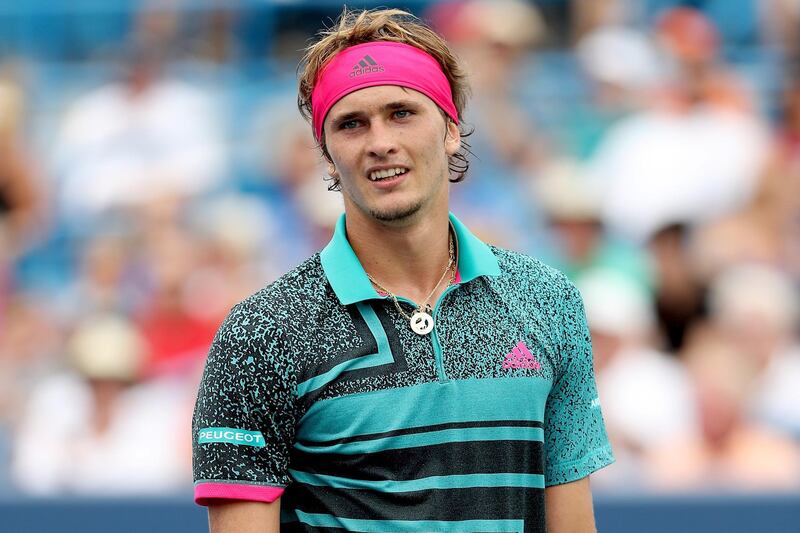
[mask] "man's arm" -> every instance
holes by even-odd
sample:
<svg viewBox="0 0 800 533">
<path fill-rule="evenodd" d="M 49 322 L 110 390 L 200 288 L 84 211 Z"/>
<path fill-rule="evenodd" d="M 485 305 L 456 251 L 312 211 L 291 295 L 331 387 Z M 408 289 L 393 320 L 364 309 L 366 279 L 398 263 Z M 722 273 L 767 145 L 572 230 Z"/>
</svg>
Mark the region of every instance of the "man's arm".
<svg viewBox="0 0 800 533">
<path fill-rule="evenodd" d="M 234 501 L 223 503 L 216 503 L 208 506 L 209 524 L 210 533 L 279 533 L 280 525 L 280 500 L 270 503 L 266 503 L 246 501 Z"/>
<path fill-rule="evenodd" d="M 589 475 L 576 481 L 545 488 L 545 494 L 547 533 L 596 533 L 591 491 L 590 490 Z"/>
</svg>

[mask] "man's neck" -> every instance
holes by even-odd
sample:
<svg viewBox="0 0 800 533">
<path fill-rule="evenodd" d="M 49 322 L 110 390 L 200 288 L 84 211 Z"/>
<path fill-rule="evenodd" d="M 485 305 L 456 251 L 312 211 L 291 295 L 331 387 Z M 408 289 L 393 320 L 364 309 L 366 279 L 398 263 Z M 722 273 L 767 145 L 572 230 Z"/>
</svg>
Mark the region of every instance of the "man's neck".
<svg viewBox="0 0 800 533">
<path fill-rule="evenodd" d="M 449 260 L 449 219 L 446 209 L 442 214 L 427 217 L 411 224 L 399 227 L 364 221 L 357 215 L 346 219 L 348 240 L 366 272 L 382 286 L 397 296 L 405 297 L 421 305 L 441 278 Z M 447 285 L 450 277 L 446 276 L 429 301 L 432 307 Z"/>
</svg>

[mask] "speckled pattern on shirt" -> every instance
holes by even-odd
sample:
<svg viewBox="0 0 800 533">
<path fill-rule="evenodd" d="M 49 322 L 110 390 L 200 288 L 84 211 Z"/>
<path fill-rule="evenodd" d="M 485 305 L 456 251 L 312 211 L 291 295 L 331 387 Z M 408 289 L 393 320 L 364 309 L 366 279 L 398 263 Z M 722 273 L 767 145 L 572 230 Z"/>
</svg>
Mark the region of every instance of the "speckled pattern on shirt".
<svg viewBox="0 0 800 533">
<path fill-rule="evenodd" d="M 518 530 L 545 531 L 543 487 L 577 480 L 613 461 L 597 399 L 592 364 L 591 345 L 580 296 L 574 286 L 560 273 L 528 256 L 489 246 L 499 275 L 483 275 L 449 288 L 435 308 L 436 335 L 416 336 L 388 298 L 379 297 L 343 306 L 330 284 L 318 254 L 233 308 L 213 341 L 199 391 L 193 422 L 193 465 L 196 484 L 219 482 L 286 488 L 281 499 L 283 530 L 389 531 L 396 520 L 419 522 L 421 531 L 444 530 L 443 523 L 481 519 L 485 531 Z M 220 427 L 262 432 L 264 447 L 217 442 L 199 444 L 198 435 L 203 428 Z M 537 363 L 513 368 L 502 364 L 518 343 L 523 343 Z"/>
</svg>

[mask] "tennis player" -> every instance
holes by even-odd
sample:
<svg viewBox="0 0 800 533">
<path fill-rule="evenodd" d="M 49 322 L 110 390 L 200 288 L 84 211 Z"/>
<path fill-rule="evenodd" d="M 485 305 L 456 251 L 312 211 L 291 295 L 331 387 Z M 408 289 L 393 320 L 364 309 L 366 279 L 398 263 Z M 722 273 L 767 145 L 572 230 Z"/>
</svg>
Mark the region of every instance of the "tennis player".
<svg viewBox="0 0 800 533">
<path fill-rule="evenodd" d="M 212 533 L 335 532 L 594 532 L 589 474 L 613 461 L 596 393 L 590 339 L 579 294 L 563 275 L 530 257 L 488 245 L 477 238 L 448 210 L 449 187 L 467 171 L 461 125 L 468 90 L 463 68 L 439 36 L 409 14 L 396 10 L 344 12 L 336 25 L 307 50 L 300 81 L 299 103 L 327 160 L 333 188 L 341 191 L 346 208 L 326 248 L 232 309 L 213 342 L 202 379 L 193 420 L 195 500 L 208 508 Z"/>
</svg>

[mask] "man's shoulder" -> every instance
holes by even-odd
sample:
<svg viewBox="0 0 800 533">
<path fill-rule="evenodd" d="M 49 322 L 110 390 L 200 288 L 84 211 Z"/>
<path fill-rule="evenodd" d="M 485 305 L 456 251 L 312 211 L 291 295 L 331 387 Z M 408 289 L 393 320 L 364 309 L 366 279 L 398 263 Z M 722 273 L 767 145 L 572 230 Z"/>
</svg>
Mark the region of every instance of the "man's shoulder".
<svg viewBox="0 0 800 533">
<path fill-rule="evenodd" d="M 501 278 L 512 284 L 518 284 L 522 283 L 527 287 L 535 287 L 539 290 L 552 290 L 558 292 L 570 290 L 573 285 L 564 273 L 557 269 L 544 263 L 532 256 L 522 253 L 490 245 L 492 251 L 497 259 L 502 274 Z"/>
<path fill-rule="evenodd" d="M 236 304 L 231 311 L 230 316 L 243 315 L 266 324 L 280 325 L 292 320 L 296 321 L 306 315 L 317 306 L 322 305 L 327 297 L 327 281 L 320 262 L 319 253 L 315 254 L 261 289 L 245 298 Z"/>
<path fill-rule="evenodd" d="M 322 267 L 319 253 L 316 253 L 244 300 L 258 303 L 271 304 L 277 299 L 284 299 L 288 297 L 312 297 L 324 291 L 326 280 Z"/>
</svg>

